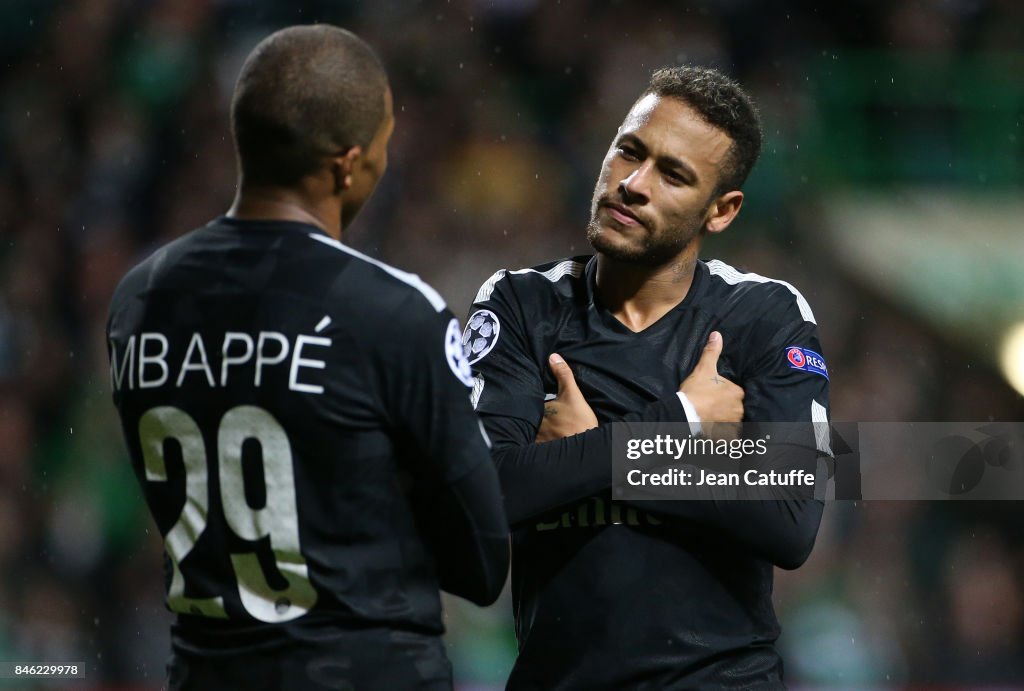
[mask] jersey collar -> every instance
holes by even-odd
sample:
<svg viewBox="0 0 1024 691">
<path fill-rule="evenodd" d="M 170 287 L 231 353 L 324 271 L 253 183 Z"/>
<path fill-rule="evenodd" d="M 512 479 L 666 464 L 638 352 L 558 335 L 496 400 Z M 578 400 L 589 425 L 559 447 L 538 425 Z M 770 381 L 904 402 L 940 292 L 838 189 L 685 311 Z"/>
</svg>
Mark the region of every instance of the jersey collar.
<svg viewBox="0 0 1024 691">
<path fill-rule="evenodd" d="M 300 232 L 306 234 L 313 233 L 330 237 L 326 231 L 315 225 L 301 221 L 268 219 L 244 219 L 234 218 L 223 215 L 212 221 L 209 225 L 220 225 L 240 229 L 287 231 Z"/>
<path fill-rule="evenodd" d="M 691 285 L 685 297 L 673 310 L 685 307 L 697 300 L 706 289 L 707 281 L 710 272 L 704 260 L 696 260 L 693 278 Z M 595 255 L 590 258 L 585 267 L 584 272 L 586 281 L 588 302 L 592 306 L 598 306 L 596 302 L 596 274 L 597 256 Z"/>
</svg>

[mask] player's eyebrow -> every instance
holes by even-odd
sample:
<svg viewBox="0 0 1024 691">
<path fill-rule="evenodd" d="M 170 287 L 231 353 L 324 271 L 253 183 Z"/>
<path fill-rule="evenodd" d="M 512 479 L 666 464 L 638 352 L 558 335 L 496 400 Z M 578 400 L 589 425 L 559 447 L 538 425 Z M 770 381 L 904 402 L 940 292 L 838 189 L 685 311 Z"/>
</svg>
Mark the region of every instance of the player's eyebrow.
<svg viewBox="0 0 1024 691">
<path fill-rule="evenodd" d="M 698 180 L 698 174 L 691 166 L 681 159 L 677 157 L 667 154 L 662 154 L 657 157 L 657 163 L 660 168 L 678 171 L 689 184 L 696 184 Z M 617 145 L 627 143 L 634 147 L 644 156 L 649 155 L 649 150 L 642 140 L 634 134 L 630 133 L 625 133 L 619 137 Z"/>
</svg>

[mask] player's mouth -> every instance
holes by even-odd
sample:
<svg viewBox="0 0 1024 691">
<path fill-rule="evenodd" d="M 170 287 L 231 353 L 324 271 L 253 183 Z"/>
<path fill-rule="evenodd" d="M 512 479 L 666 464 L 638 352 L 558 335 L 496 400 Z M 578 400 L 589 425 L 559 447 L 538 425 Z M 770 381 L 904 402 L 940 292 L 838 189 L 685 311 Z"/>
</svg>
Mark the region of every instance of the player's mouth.
<svg viewBox="0 0 1024 691">
<path fill-rule="evenodd" d="M 646 225 L 638 216 L 623 205 L 612 202 L 606 202 L 605 207 L 609 216 L 618 223 L 624 226 L 644 226 Z"/>
</svg>

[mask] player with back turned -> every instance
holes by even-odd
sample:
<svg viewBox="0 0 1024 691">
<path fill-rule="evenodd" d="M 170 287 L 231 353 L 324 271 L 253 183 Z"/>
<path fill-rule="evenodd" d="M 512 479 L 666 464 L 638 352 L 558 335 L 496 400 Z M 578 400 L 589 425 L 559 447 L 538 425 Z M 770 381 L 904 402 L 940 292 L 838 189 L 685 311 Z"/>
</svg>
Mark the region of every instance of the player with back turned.
<svg viewBox="0 0 1024 691">
<path fill-rule="evenodd" d="M 384 172 L 394 119 L 386 75 L 374 52 L 354 34 L 324 25 L 285 28 L 262 41 L 248 57 L 236 85 L 231 112 L 240 176 L 236 199 L 227 214 L 158 250 L 124 277 L 111 303 L 107 334 L 114 391 L 131 460 L 166 548 L 167 605 L 178 616 L 172 630 L 170 689 L 451 689 L 451 669 L 443 648 L 439 588 L 486 605 L 500 594 L 508 566 L 508 531 L 487 441 L 469 403 L 470 371 L 461 347 L 459 324 L 438 294 L 417 278 L 354 252 L 340 238 Z"/>
<path fill-rule="evenodd" d="M 801 463 L 808 459 L 814 473 L 818 453 L 830 453 L 827 432 L 817 437 L 811 424 L 828 422 L 828 382 L 813 312 L 793 286 L 698 257 L 703 238 L 727 229 L 743 205 L 742 185 L 759 154 L 762 136 L 755 107 L 736 83 L 712 69 L 685 67 L 659 70 L 628 112 L 605 157 L 594 193 L 588 238 L 597 255 L 570 258 L 529 269 L 497 272 L 480 288 L 463 338 L 475 371 L 474 401 L 492 441 L 513 534 L 512 582 L 519 655 L 507 687 L 512 690 L 609 689 L 765 689 L 782 687 L 782 663 L 773 645 L 780 632 L 771 601 L 773 567 L 796 568 L 807 558 L 816 536 L 824 504 L 813 497 L 747 501 L 611 501 L 612 421 L 674 422 L 695 433 L 708 432 L 709 422 L 799 422 L 808 431 L 788 438 Z"/>
</svg>

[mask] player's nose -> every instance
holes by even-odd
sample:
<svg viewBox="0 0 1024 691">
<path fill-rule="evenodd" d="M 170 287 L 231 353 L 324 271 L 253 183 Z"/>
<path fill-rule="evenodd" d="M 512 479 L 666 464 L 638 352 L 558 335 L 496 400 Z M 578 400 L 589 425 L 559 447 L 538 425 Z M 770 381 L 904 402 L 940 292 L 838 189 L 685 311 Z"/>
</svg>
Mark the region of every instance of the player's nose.
<svg viewBox="0 0 1024 691">
<path fill-rule="evenodd" d="M 646 203 L 650 198 L 649 190 L 650 180 L 650 166 L 645 164 L 637 167 L 626 177 L 619 184 L 619 191 L 623 198 L 624 203 Z"/>
</svg>

